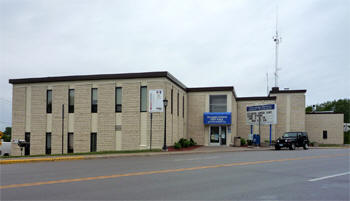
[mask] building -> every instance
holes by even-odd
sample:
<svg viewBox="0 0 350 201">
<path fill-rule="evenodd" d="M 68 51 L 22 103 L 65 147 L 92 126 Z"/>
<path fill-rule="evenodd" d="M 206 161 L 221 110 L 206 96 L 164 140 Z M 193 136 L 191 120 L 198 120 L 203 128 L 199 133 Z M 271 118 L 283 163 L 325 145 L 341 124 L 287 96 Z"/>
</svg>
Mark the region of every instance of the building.
<svg viewBox="0 0 350 201">
<path fill-rule="evenodd" d="M 319 135 L 320 129 L 317 125 L 319 121 L 324 121 L 323 116 L 305 114 L 305 96 L 306 90 L 280 90 L 274 87 L 267 97 L 237 97 L 233 86 L 191 88 L 187 87 L 168 72 L 148 72 L 144 73 L 108 74 L 16 79 L 8 80 L 13 86 L 12 140 L 24 140 L 31 143 L 24 151 L 26 155 L 51 154 L 68 153 L 115 150 L 129 150 L 148 149 L 150 145 L 150 114 L 148 110 L 148 91 L 154 89 L 163 89 L 165 97 L 168 101 L 166 130 L 167 136 L 167 145 L 172 145 L 181 138 L 193 138 L 199 145 L 221 145 L 228 146 L 232 144 L 235 137 L 247 138 L 250 133 L 258 133 L 258 126 L 246 124 L 246 106 L 266 104 L 275 104 L 277 108 L 277 124 L 271 125 L 261 125 L 260 129 L 261 141 L 269 140 L 271 135 L 272 141 L 287 131 L 308 131 L 310 126 L 310 135 Z M 163 144 L 164 126 L 164 113 L 153 113 L 152 126 L 152 148 L 161 148 Z M 334 122 L 330 125 L 325 123 L 321 130 L 328 129 L 328 125 L 343 128 L 343 119 L 342 114 L 334 114 Z M 328 135 L 332 143 L 342 143 L 338 129 L 330 129 Z M 203 119 L 218 114 L 225 119 L 221 122 L 213 124 Z M 12 145 L 12 155 L 21 155 L 19 147 Z M 62 116 L 62 106 L 64 111 Z M 320 139 L 315 137 L 315 141 Z"/>
</svg>

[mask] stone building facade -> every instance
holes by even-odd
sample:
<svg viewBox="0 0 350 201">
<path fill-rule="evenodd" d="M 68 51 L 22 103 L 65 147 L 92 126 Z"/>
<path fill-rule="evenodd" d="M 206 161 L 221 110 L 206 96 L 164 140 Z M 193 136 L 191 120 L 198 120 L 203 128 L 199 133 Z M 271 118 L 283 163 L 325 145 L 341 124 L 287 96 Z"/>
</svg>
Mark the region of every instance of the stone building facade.
<svg viewBox="0 0 350 201">
<path fill-rule="evenodd" d="M 81 152 L 123 150 L 137 150 L 150 148 L 150 114 L 144 105 L 148 105 L 148 91 L 154 89 L 163 89 L 165 97 L 168 101 L 166 130 L 167 136 L 167 145 L 172 145 L 181 138 L 193 138 L 199 145 L 219 145 L 230 146 L 236 136 L 246 138 L 250 132 L 257 133 L 256 126 L 252 128 L 245 122 L 246 110 L 247 105 L 256 105 L 270 103 L 277 105 L 277 124 L 271 126 L 271 135 L 273 139 L 277 138 L 287 131 L 307 131 L 310 125 L 310 133 L 314 133 L 318 129 L 317 122 L 324 120 L 316 115 L 305 115 L 305 96 L 306 90 L 285 90 L 273 89 L 267 97 L 237 97 L 233 86 L 223 87 L 188 88 L 168 72 L 148 72 L 146 73 L 138 73 L 70 76 L 36 78 L 10 79 L 9 82 L 13 85 L 12 140 L 27 140 L 30 144 L 25 151 L 26 155 L 56 154 L 71 152 L 77 153 Z M 164 130 L 164 113 L 153 113 L 152 126 L 152 148 L 161 148 L 163 144 Z M 222 112 L 226 115 L 229 115 L 230 121 L 220 125 L 214 125 L 203 123 L 204 113 Z M 341 143 L 339 129 L 334 127 L 334 133 L 329 133 L 330 138 L 329 143 Z M 261 133 L 262 140 L 269 139 L 269 126 L 261 126 Z M 21 155 L 20 150 L 18 146 L 12 146 L 12 155 Z M 343 119 L 336 117 L 334 121 L 340 123 Z M 63 112 L 64 120 L 62 116 L 62 104 L 64 108 Z M 98 108 L 93 113 L 93 107 Z M 97 106 L 93 106 L 95 100 Z"/>
</svg>

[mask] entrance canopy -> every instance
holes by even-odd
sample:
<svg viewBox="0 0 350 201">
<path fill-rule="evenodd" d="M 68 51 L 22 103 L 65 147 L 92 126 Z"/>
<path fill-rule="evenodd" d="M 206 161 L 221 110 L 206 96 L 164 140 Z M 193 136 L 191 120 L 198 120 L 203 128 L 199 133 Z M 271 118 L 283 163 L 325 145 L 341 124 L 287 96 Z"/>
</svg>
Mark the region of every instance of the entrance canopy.
<svg viewBox="0 0 350 201">
<path fill-rule="evenodd" d="M 204 124 L 207 125 L 219 124 L 222 125 L 231 125 L 231 112 L 205 112 L 203 116 L 204 118 Z"/>
</svg>

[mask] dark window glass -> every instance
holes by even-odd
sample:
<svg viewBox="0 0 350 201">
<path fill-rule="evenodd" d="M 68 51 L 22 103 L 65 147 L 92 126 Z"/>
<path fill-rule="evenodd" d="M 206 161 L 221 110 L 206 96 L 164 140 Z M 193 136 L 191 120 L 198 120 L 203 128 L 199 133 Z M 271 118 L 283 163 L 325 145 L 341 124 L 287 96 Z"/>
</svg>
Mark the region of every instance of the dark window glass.
<svg viewBox="0 0 350 201">
<path fill-rule="evenodd" d="M 68 137 L 67 150 L 68 153 L 74 153 L 73 145 L 74 141 L 74 137 L 73 133 L 68 133 Z"/>
<path fill-rule="evenodd" d="M 140 96 L 140 111 L 142 112 L 146 112 L 147 110 L 147 86 L 143 86 L 141 87 Z"/>
<path fill-rule="evenodd" d="M 69 89 L 69 93 L 68 104 L 69 105 L 68 108 L 68 112 L 70 113 L 74 113 L 74 89 Z"/>
<path fill-rule="evenodd" d="M 183 95 L 183 101 L 182 99 L 183 103 L 182 106 L 184 107 L 182 108 L 183 110 L 182 109 L 183 115 L 183 119 L 185 116 L 185 100 Z"/>
<path fill-rule="evenodd" d="M 122 89 L 121 87 L 117 87 L 115 90 L 115 112 L 122 112 Z"/>
<path fill-rule="evenodd" d="M 26 132 L 25 135 L 25 142 L 27 142 L 26 146 L 25 147 L 25 155 L 30 155 L 30 132 Z"/>
<path fill-rule="evenodd" d="M 51 154 L 51 133 L 46 133 L 46 154 Z"/>
<path fill-rule="evenodd" d="M 97 113 L 98 109 L 97 104 L 98 103 L 97 100 L 98 99 L 97 88 L 92 88 L 91 95 L 91 112 L 93 113 Z"/>
<path fill-rule="evenodd" d="M 177 93 L 177 116 L 179 116 L 179 93 Z"/>
<path fill-rule="evenodd" d="M 210 95 L 210 106 L 209 111 L 212 112 L 227 112 L 227 96 L 225 95 Z"/>
<path fill-rule="evenodd" d="M 47 98 L 46 107 L 47 113 L 52 113 L 52 90 L 47 90 Z"/>
<path fill-rule="evenodd" d="M 92 152 L 96 152 L 97 148 L 97 133 L 91 133 L 90 146 L 90 151 Z"/>
<path fill-rule="evenodd" d="M 171 114 L 173 114 L 173 89 L 171 89 Z"/>
<path fill-rule="evenodd" d="M 323 139 L 327 139 L 328 135 L 327 137 L 327 130 L 324 130 L 323 133 Z"/>
</svg>

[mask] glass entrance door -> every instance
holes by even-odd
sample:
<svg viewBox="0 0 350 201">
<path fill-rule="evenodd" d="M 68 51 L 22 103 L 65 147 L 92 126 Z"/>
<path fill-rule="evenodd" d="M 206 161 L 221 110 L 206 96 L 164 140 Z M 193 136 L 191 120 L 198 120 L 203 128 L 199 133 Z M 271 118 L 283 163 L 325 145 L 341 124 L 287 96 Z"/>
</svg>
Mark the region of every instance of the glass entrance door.
<svg viewBox="0 0 350 201">
<path fill-rule="evenodd" d="M 220 141 L 219 137 L 220 133 L 220 127 L 218 126 L 211 126 L 210 129 L 210 144 L 219 144 Z"/>
<path fill-rule="evenodd" d="M 226 145 L 226 126 L 210 126 L 209 141 L 210 145 Z"/>
<path fill-rule="evenodd" d="M 226 126 L 221 126 L 220 129 L 220 145 L 226 145 Z"/>
</svg>

